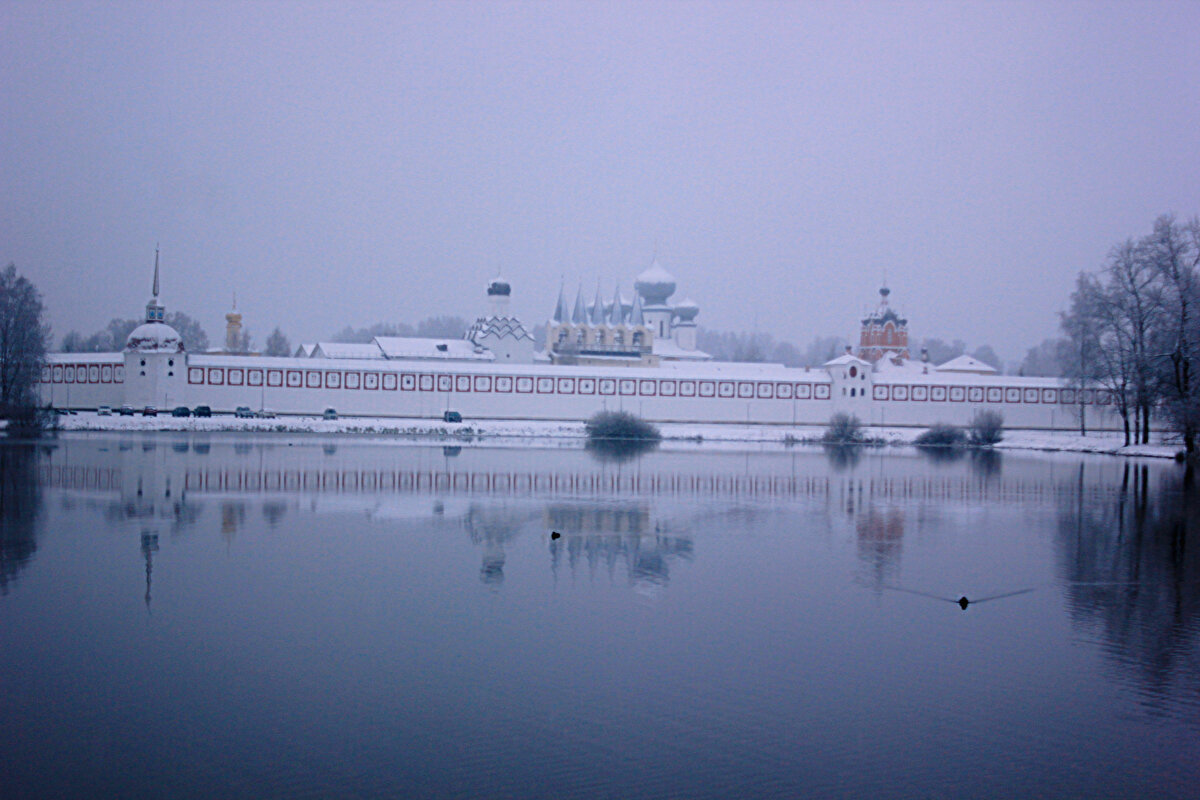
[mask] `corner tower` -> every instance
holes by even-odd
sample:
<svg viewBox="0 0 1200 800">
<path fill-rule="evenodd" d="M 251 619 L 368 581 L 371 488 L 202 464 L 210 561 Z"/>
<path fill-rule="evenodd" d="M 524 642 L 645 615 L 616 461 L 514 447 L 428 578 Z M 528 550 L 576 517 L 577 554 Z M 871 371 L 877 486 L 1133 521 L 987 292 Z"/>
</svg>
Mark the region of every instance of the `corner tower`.
<svg viewBox="0 0 1200 800">
<path fill-rule="evenodd" d="M 156 247 L 152 297 L 147 304 L 145 321 L 130 333 L 124 347 L 125 369 L 125 393 L 126 403 L 136 408 L 151 406 L 161 409 L 167 409 L 184 400 L 185 350 L 182 339 L 177 331 L 165 323 L 165 308 L 159 301 L 159 253 Z"/>
</svg>

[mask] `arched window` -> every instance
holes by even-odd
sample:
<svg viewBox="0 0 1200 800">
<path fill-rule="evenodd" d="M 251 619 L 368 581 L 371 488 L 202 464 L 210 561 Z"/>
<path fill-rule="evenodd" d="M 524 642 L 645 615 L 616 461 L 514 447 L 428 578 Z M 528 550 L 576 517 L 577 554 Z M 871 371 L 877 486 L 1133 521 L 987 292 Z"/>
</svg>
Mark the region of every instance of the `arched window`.
<svg viewBox="0 0 1200 800">
<path fill-rule="evenodd" d="M 624 331 L 619 329 L 614 332 L 613 341 L 614 345 L 619 347 L 624 345 Z"/>
<path fill-rule="evenodd" d="M 586 344 L 587 337 L 586 330 L 581 328 L 578 332 L 576 339 L 576 343 L 581 346 Z"/>
<path fill-rule="evenodd" d="M 643 333 L 640 331 L 634 331 L 632 341 L 634 347 L 641 347 L 644 341 L 643 337 Z"/>
</svg>

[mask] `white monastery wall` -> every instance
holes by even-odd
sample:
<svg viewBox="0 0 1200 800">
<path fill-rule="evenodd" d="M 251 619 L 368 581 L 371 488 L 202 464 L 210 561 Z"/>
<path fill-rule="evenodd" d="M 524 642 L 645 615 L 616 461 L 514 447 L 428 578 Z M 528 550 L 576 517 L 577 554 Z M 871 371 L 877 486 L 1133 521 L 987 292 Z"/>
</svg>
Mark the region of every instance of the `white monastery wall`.
<svg viewBox="0 0 1200 800">
<path fill-rule="evenodd" d="M 141 376 L 140 354 L 129 353 L 122 364 L 120 354 L 87 355 L 55 354 L 44 373 L 43 397 L 56 406 L 87 409 L 102 405 L 154 405 L 165 411 L 177 405 L 210 405 L 217 414 L 243 406 L 289 414 L 319 414 L 327 407 L 345 415 L 437 419 L 447 409 L 459 411 L 467 419 L 533 419 L 582 420 L 601 409 L 626 410 L 653 421 L 824 425 L 833 413 L 846 411 L 873 425 L 926 427 L 937 422 L 965 425 L 979 409 L 1000 411 L 1008 427 L 1069 430 L 1077 426 L 1075 391 L 1052 379 L 939 374 L 901 380 L 860 372 L 853 380 L 843 371 L 789 369 L 773 365 L 705 364 L 652 368 L 619 368 L 484 364 L 245 357 L 220 355 L 174 355 L 174 368 L 163 353 L 149 356 L 147 376 Z M 1085 390 L 1090 427 L 1120 427 L 1106 391 Z"/>
</svg>

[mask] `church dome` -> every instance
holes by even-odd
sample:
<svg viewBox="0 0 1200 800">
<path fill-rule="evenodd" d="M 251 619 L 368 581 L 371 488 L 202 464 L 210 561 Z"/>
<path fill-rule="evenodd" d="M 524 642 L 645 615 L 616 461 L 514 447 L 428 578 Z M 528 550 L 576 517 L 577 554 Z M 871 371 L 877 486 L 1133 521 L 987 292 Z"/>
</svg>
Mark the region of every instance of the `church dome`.
<svg viewBox="0 0 1200 800">
<path fill-rule="evenodd" d="M 511 291 L 511 287 L 509 283 L 502 278 L 498 277 L 490 281 L 487 287 L 487 296 L 502 296 L 506 297 L 510 295 Z"/>
<path fill-rule="evenodd" d="M 170 326 L 161 322 L 146 322 L 133 330 L 126 341 L 125 350 L 129 351 L 147 353 L 177 353 L 184 352 L 184 345 L 178 332 Z"/>
<path fill-rule="evenodd" d="M 700 309 L 698 305 L 689 298 L 674 306 L 672 311 L 681 322 L 692 322 L 699 313 Z"/>
<path fill-rule="evenodd" d="M 668 298 L 676 291 L 676 280 L 655 259 L 651 267 L 636 278 L 635 289 L 642 298 L 646 306 L 665 305 Z"/>
</svg>

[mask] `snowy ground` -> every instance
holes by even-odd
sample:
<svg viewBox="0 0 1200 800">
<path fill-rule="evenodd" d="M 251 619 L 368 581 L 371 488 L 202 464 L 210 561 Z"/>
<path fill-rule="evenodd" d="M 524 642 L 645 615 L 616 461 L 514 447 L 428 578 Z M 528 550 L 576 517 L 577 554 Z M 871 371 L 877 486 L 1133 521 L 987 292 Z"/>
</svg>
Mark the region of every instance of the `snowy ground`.
<svg viewBox="0 0 1200 800">
<path fill-rule="evenodd" d="M 240 431 L 266 433 L 358 434 L 372 436 L 400 436 L 424 439 L 579 439 L 585 436 L 583 423 L 546 421 L 488 421 L 474 420 L 461 424 L 449 424 L 438 421 L 358 417 L 326 420 L 319 417 L 291 416 L 272 419 L 239 419 L 229 416 L 201 418 L 99 416 L 89 411 L 57 418 L 63 431 Z M 1120 433 L 1091 433 L 1084 438 L 1076 433 L 1018 430 L 1006 430 L 999 449 L 1083 452 L 1145 457 L 1171 458 L 1183 448 L 1177 441 L 1164 441 L 1156 434 L 1154 444 L 1125 447 Z M 766 426 L 722 424 L 667 424 L 659 425 L 665 440 L 727 447 L 734 444 L 768 446 L 818 442 L 824 430 L 821 426 Z M 868 435 L 889 445 L 910 445 L 922 428 L 869 428 Z"/>
</svg>

